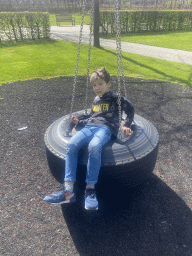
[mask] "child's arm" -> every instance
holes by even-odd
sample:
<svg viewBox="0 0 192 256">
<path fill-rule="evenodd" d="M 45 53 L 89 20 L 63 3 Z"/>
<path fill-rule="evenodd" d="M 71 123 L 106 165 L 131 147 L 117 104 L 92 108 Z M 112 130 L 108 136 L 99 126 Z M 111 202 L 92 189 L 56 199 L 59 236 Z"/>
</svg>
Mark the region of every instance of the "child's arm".
<svg viewBox="0 0 192 256">
<path fill-rule="evenodd" d="M 72 122 L 76 125 L 85 126 L 87 123 L 89 118 L 90 118 L 92 111 L 90 114 L 86 114 L 82 115 L 77 118 L 76 116 L 72 116 L 71 118 Z"/>
<path fill-rule="evenodd" d="M 76 126 L 79 122 L 79 121 L 76 116 L 72 116 L 71 119 L 73 122 L 73 124 L 74 122 Z"/>
<path fill-rule="evenodd" d="M 122 132 L 126 135 L 124 136 L 129 136 L 133 133 L 132 132 L 131 128 L 124 126 L 122 126 L 121 128 Z"/>
<path fill-rule="evenodd" d="M 127 127 L 128 128 L 130 127 L 134 117 L 134 107 L 126 98 L 122 97 L 121 98 L 121 108 L 123 112 L 124 110 L 127 116 L 127 118 L 126 119 L 123 127 Z"/>
</svg>

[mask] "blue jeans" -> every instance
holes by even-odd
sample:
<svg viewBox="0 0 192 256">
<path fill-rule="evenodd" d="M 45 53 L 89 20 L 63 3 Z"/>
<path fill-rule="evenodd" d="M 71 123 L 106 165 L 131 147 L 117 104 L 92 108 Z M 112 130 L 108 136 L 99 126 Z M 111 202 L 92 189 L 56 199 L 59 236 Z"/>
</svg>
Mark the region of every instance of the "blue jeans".
<svg viewBox="0 0 192 256">
<path fill-rule="evenodd" d="M 77 161 L 78 152 L 83 145 L 88 144 L 88 161 L 87 166 L 86 183 L 89 184 L 96 184 L 98 180 L 98 177 L 101 165 L 101 154 L 103 145 L 105 145 L 111 138 L 111 132 L 109 128 L 105 126 L 89 126 L 87 125 L 81 130 L 72 137 L 69 141 L 67 147 L 65 166 L 65 181 L 69 181 L 74 182 L 76 181 L 76 177 Z"/>
</svg>

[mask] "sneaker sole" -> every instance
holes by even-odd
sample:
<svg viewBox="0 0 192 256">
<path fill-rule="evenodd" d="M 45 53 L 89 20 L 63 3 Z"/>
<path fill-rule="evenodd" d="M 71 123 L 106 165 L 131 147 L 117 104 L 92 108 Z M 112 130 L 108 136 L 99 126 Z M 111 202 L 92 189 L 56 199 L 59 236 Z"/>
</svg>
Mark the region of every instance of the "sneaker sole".
<svg viewBox="0 0 192 256">
<path fill-rule="evenodd" d="M 94 210 L 98 210 L 98 206 L 97 208 L 89 208 L 85 207 L 86 210 L 91 210 L 89 211 Z"/>
<path fill-rule="evenodd" d="M 76 199 L 72 200 L 69 200 L 56 203 L 50 202 L 46 202 L 53 205 L 59 205 L 63 204 L 72 203 L 76 202 Z"/>
</svg>

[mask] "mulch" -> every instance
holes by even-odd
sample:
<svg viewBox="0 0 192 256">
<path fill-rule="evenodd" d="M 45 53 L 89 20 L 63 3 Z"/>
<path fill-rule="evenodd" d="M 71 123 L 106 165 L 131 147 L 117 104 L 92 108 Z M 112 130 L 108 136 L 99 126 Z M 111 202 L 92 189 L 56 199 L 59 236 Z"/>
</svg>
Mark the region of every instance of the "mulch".
<svg viewBox="0 0 192 256">
<path fill-rule="evenodd" d="M 55 120 L 69 112 L 71 100 L 73 78 L 64 77 L 45 80 L 40 79 L 21 82 L 16 82 L 0 86 L 0 98 L 1 152 L 0 156 L 1 182 L 1 238 L 0 255 L 26 255 L 41 255 L 52 256 L 56 255 L 107 256 L 127 255 L 132 256 L 192 256 L 192 250 L 192 160 L 192 88 L 166 82 L 126 78 L 127 94 L 128 99 L 134 104 L 136 113 L 150 120 L 156 127 L 160 136 L 158 157 L 152 177 L 139 187 L 131 189 L 125 189 L 114 198 L 113 203 L 101 202 L 102 207 L 98 213 L 87 213 L 80 204 L 76 204 L 61 206 L 50 206 L 43 201 L 44 195 L 54 190 L 59 184 L 50 173 L 47 162 L 44 141 L 44 134 L 48 126 Z M 85 77 L 79 77 L 76 93 L 74 111 L 84 109 L 85 89 Z M 88 95 L 88 107 L 90 107 L 94 94 L 90 88 Z M 114 87 L 116 87 L 116 79 L 112 78 Z M 28 129 L 18 130 L 26 126 Z M 118 193 L 119 187 L 115 187 Z"/>
</svg>

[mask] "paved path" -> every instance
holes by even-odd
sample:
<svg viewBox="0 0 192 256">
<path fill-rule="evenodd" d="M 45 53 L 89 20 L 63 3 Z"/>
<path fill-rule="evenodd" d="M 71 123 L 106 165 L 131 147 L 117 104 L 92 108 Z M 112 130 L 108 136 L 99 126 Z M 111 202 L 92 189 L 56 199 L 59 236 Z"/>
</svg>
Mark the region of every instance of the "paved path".
<svg viewBox="0 0 192 256">
<path fill-rule="evenodd" d="M 171 61 L 183 63 L 187 64 L 192 65 L 192 52 L 166 48 L 151 46 L 140 44 L 134 43 L 122 42 L 122 51 L 127 52 L 133 53 L 146 56 L 157 58 L 159 59 Z M 80 30 L 80 26 L 77 25 L 73 27 L 71 26 L 65 26 L 61 27 L 53 26 L 51 28 L 51 38 L 56 39 L 65 40 L 74 42 L 78 42 L 79 38 Z M 116 49 L 116 41 L 114 40 L 104 39 L 100 39 L 100 45 L 103 47 L 112 49 Z M 84 44 L 88 44 L 89 40 L 89 26 L 85 25 L 83 29 L 82 43 Z"/>
</svg>

